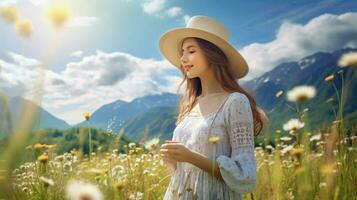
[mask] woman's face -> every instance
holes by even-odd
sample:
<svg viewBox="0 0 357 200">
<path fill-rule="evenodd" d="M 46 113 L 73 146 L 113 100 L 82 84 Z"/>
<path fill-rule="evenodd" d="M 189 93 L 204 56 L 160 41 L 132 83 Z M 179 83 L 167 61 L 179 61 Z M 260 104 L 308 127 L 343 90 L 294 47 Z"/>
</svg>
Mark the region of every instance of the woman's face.
<svg viewBox="0 0 357 200">
<path fill-rule="evenodd" d="M 206 59 L 196 40 L 193 38 L 188 38 L 186 39 L 185 39 L 182 45 L 182 55 L 180 61 L 181 59 L 181 66 L 183 71 L 189 79 L 190 79 L 202 76 L 202 74 L 208 70 L 208 64 Z"/>
</svg>

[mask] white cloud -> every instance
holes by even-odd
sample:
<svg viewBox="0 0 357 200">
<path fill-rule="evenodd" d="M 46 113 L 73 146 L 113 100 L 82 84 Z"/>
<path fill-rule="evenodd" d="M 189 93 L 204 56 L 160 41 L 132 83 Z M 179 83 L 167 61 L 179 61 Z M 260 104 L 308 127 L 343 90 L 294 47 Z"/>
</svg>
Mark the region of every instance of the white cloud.
<svg viewBox="0 0 357 200">
<path fill-rule="evenodd" d="M 287 21 L 283 22 L 279 29 L 275 40 L 267 43 L 254 43 L 244 47 L 240 51 L 247 61 L 250 67 L 250 71 L 248 75 L 245 79 L 251 79 L 269 71 L 279 64 L 285 62 L 294 61 L 318 51 L 331 51 L 345 47 L 357 47 L 357 13 L 347 13 L 339 15 L 324 14 L 311 20 L 305 25 L 291 23 Z"/>
<path fill-rule="evenodd" d="M 173 17 L 175 17 L 181 15 L 183 13 L 182 8 L 178 7 L 174 6 L 176 7 L 172 7 L 166 11 L 168 16 Z"/>
<path fill-rule="evenodd" d="M 143 59 L 121 52 L 106 53 L 98 50 L 94 55 L 84 57 L 78 62 L 68 63 L 64 71 L 60 72 L 56 72 L 48 70 L 45 71 L 44 92 L 42 106 L 49 111 L 59 117 L 71 123 L 75 123 L 82 120 L 81 113 L 85 111 L 93 112 L 104 104 L 112 102 L 119 99 L 129 101 L 142 96 L 160 92 L 176 92 L 176 83 L 179 78 L 172 75 L 172 71 L 177 71 L 167 61 L 163 61 L 151 59 Z M 33 90 L 34 82 L 44 75 L 38 72 L 40 67 L 28 64 L 36 63 L 34 60 L 14 53 L 8 53 L 6 54 L 0 54 L 0 65 L 2 68 L 0 79 L 1 83 L 0 90 L 11 96 L 22 96 L 29 99 L 39 91 Z"/>
<path fill-rule="evenodd" d="M 144 12 L 150 14 L 156 14 L 163 9 L 164 5 L 166 1 L 167 0 L 148 0 L 141 4 L 142 7 Z"/>
<path fill-rule="evenodd" d="M 98 23 L 99 21 L 100 20 L 96 17 L 90 16 L 79 16 L 70 20 L 67 25 L 69 27 L 85 27 L 92 26 Z"/>
<path fill-rule="evenodd" d="M 186 26 L 188 22 L 191 17 L 192 16 L 186 15 L 185 16 L 184 14 L 183 19 L 185 23 Z"/>
<path fill-rule="evenodd" d="M 82 57 L 83 53 L 83 51 L 79 51 L 81 50 L 73 52 L 69 55 L 72 57 Z"/>
</svg>

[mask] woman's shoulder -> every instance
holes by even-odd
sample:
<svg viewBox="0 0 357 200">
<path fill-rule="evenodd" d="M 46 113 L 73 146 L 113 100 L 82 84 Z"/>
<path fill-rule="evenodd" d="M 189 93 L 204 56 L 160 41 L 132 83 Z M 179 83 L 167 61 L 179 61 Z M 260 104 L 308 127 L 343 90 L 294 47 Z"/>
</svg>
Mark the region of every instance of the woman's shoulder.
<svg viewBox="0 0 357 200">
<path fill-rule="evenodd" d="M 248 97 L 244 94 L 240 92 L 233 92 L 232 94 L 231 92 L 229 99 L 230 97 L 230 104 L 242 103 L 247 104 L 245 103 L 249 103 L 249 101 Z"/>
<path fill-rule="evenodd" d="M 236 109 L 243 106 L 244 107 L 250 107 L 250 103 L 248 97 L 244 94 L 240 92 L 232 92 L 228 98 L 227 103 L 225 110 L 227 112 L 231 111 L 232 109 Z"/>
</svg>

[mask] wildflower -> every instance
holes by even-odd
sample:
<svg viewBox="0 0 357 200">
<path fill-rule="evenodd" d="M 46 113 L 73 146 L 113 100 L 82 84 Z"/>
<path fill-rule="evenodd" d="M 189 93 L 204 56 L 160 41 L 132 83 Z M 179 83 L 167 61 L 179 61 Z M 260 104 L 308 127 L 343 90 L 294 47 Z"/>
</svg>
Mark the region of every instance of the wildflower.
<svg viewBox="0 0 357 200">
<path fill-rule="evenodd" d="M 270 146 L 272 145 L 268 145 L 264 148 L 271 150 L 274 150 L 274 147 Z"/>
<path fill-rule="evenodd" d="M 30 37 L 32 33 L 32 29 L 33 29 L 30 21 L 28 20 L 18 20 L 17 22 L 16 20 L 15 27 L 15 31 L 21 36 L 26 38 Z"/>
<path fill-rule="evenodd" d="M 294 132 L 299 129 L 303 128 L 305 124 L 297 119 L 292 119 L 290 120 L 283 125 L 283 129 L 286 131 L 290 131 Z"/>
<path fill-rule="evenodd" d="M 47 17 L 51 20 L 52 24 L 56 27 L 61 27 L 69 20 L 71 15 L 71 11 L 69 7 L 64 5 L 56 5 L 58 6 L 54 6 L 49 9 L 48 9 L 47 13 Z"/>
<path fill-rule="evenodd" d="M 334 75 L 333 74 L 328 76 L 325 78 L 326 83 L 327 82 L 332 82 L 334 79 Z"/>
<path fill-rule="evenodd" d="M 315 96 L 316 92 L 315 88 L 313 86 L 309 86 L 303 85 L 301 86 L 297 86 L 292 89 L 293 90 L 288 91 L 287 95 L 287 99 L 292 102 L 303 102 L 312 98 Z"/>
<path fill-rule="evenodd" d="M 119 191 L 120 190 L 124 188 L 124 182 L 120 180 L 116 183 L 116 187 Z"/>
<path fill-rule="evenodd" d="M 325 182 L 321 182 L 319 185 L 320 189 L 322 187 L 326 187 L 327 185 Z"/>
<path fill-rule="evenodd" d="M 279 91 L 274 95 L 277 97 L 278 98 L 283 95 L 283 91 L 281 90 Z"/>
<path fill-rule="evenodd" d="M 285 155 L 286 154 L 291 151 L 292 148 L 293 150 L 293 146 L 291 145 L 285 147 L 281 150 L 281 154 Z"/>
<path fill-rule="evenodd" d="M 128 147 L 131 148 L 135 148 L 136 146 L 136 144 L 132 142 L 128 144 Z"/>
<path fill-rule="evenodd" d="M 209 138 L 209 142 L 214 143 L 216 143 L 220 141 L 220 137 L 216 136 L 213 136 Z"/>
<path fill-rule="evenodd" d="M 58 156 L 55 158 L 55 159 L 61 162 L 64 160 L 64 156 L 62 155 Z"/>
<path fill-rule="evenodd" d="M 8 23 L 13 23 L 17 20 L 19 19 L 19 15 L 18 12 L 15 7 L 9 6 L 5 6 L 7 7 L 2 7 L 0 8 L 0 12 L 5 21 L 10 22 Z"/>
<path fill-rule="evenodd" d="M 133 194 L 132 193 L 129 197 L 129 200 L 139 200 L 143 199 L 143 193 L 141 192 L 137 192 Z"/>
<path fill-rule="evenodd" d="M 85 112 L 82 114 L 86 121 L 88 121 L 90 118 L 90 113 L 89 112 Z"/>
<path fill-rule="evenodd" d="M 90 183 L 88 183 L 81 181 L 74 181 L 70 183 L 69 184 L 66 189 L 66 194 L 68 199 L 71 200 L 102 200 L 103 198 L 103 196 L 101 192 L 98 187 Z"/>
<path fill-rule="evenodd" d="M 36 150 L 40 150 L 39 149 L 43 148 L 43 145 L 39 143 L 36 143 L 34 146 L 35 151 Z"/>
<path fill-rule="evenodd" d="M 303 153 L 304 151 L 304 149 L 300 147 L 295 147 L 293 148 L 292 148 L 290 152 L 292 156 L 300 157 Z"/>
<path fill-rule="evenodd" d="M 356 68 L 357 66 L 357 52 L 351 52 L 343 54 L 338 62 L 338 66 L 343 67 L 347 67 Z"/>
<path fill-rule="evenodd" d="M 318 135 L 315 135 L 310 138 L 310 142 L 315 141 L 319 141 L 321 138 L 321 134 L 316 134 Z"/>
<path fill-rule="evenodd" d="M 283 136 L 285 137 L 281 137 L 280 140 L 285 141 L 291 141 L 292 138 L 291 137 Z"/>
<path fill-rule="evenodd" d="M 145 147 L 147 149 L 150 151 L 154 150 L 156 149 L 159 142 L 159 138 L 154 138 L 150 140 L 151 141 L 146 142 Z"/>
<path fill-rule="evenodd" d="M 38 158 L 38 162 L 39 161 L 44 164 L 47 163 L 48 159 L 48 156 L 43 154 L 44 155 L 40 155 Z"/>
<path fill-rule="evenodd" d="M 144 149 L 140 147 L 136 147 L 135 150 L 135 152 L 139 153 L 140 152 Z"/>
<path fill-rule="evenodd" d="M 54 181 L 52 179 L 46 178 L 42 176 L 39 178 L 41 180 L 46 188 L 50 186 L 53 186 L 54 185 Z"/>
<path fill-rule="evenodd" d="M 332 104 L 334 99 L 332 97 L 328 99 L 326 101 L 327 104 Z"/>
</svg>

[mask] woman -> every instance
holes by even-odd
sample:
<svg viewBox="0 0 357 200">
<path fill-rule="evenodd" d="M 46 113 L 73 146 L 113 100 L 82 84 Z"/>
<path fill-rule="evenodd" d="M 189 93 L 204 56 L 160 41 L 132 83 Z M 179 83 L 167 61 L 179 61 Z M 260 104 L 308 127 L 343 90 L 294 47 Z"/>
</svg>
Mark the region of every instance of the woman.
<svg viewBox="0 0 357 200">
<path fill-rule="evenodd" d="M 266 117 L 263 111 L 257 107 L 253 98 L 239 86 L 236 79 L 244 77 L 248 72 L 248 67 L 244 59 L 228 42 L 228 32 L 224 26 L 211 18 L 204 16 L 194 16 L 188 22 L 186 28 L 178 28 L 165 33 L 160 40 L 160 49 L 163 55 L 175 66 L 179 68 L 183 75 L 184 79 L 180 86 L 186 82 L 186 90 L 181 100 L 179 113 L 172 140 L 162 145 L 161 151 L 164 161 L 171 167 L 173 174 L 163 199 L 199 199 L 203 200 L 214 199 L 242 199 L 241 194 L 253 191 L 257 185 L 256 166 L 254 151 L 254 136 L 260 133 L 263 127 L 263 122 Z"/>
</svg>

